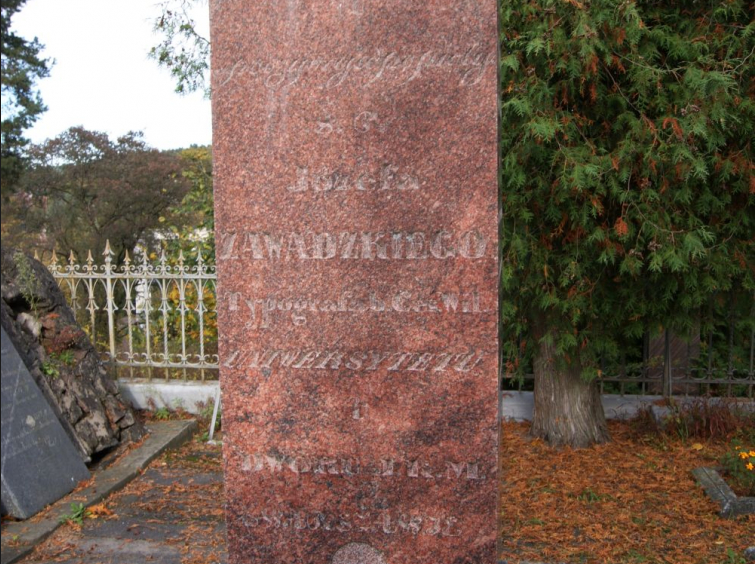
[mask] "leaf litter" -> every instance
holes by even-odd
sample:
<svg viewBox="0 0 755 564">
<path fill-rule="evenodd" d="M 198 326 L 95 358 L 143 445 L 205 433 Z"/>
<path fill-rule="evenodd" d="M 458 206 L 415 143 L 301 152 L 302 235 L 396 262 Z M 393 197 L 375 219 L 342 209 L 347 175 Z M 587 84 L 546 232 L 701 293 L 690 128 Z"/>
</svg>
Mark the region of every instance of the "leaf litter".
<svg viewBox="0 0 755 564">
<path fill-rule="evenodd" d="M 526 561 L 592 564 L 710 564 L 740 562 L 731 558 L 755 543 L 755 521 L 752 516 L 729 520 L 718 517 L 718 506 L 708 498 L 694 480 L 690 470 L 702 465 L 713 466 L 728 447 L 727 441 L 684 441 L 663 435 L 638 433 L 631 423 L 611 421 L 609 425 L 613 442 L 584 449 L 552 448 L 528 435 L 529 423 L 503 422 L 501 427 L 500 518 L 501 558 L 509 562 Z M 148 467 L 186 478 L 185 482 L 160 483 L 147 472 L 108 499 L 102 509 L 90 508 L 99 518 L 119 519 L 113 512 L 123 500 L 146 517 L 143 521 L 128 528 L 134 531 L 162 524 L 163 517 L 182 525 L 180 533 L 164 541 L 181 552 L 181 564 L 217 564 L 226 560 L 222 480 L 199 480 L 199 476 L 223 472 L 219 449 L 194 440 L 178 450 L 166 453 Z M 87 527 L 97 526 L 87 519 L 82 531 L 65 525 L 27 557 L 28 561 L 67 562 Z M 150 518 L 157 504 L 165 507 L 160 517 Z"/>
<path fill-rule="evenodd" d="M 501 428 L 501 473 L 500 536 L 504 559 L 594 564 L 654 563 L 683 564 L 711 564 L 735 562 L 730 555 L 739 554 L 755 543 L 755 519 L 750 515 L 731 520 L 718 517 L 718 506 L 707 497 L 690 472 L 698 466 L 714 466 L 728 447 L 728 441 L 686 441 L 654 433 L 640 433 L 628 422 L 610 421 L 609 425 L 613 442 L 584 449 L 552 448 L 528 435 L 530 424 L 504 421 Z"/>
</svg>

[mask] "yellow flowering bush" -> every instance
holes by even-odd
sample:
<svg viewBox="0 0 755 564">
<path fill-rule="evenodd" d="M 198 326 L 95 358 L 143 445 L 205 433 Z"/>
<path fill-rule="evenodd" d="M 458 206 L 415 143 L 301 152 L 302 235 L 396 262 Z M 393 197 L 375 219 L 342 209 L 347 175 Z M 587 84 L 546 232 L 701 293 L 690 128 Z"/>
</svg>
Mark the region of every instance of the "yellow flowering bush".
<svg viewBox="0 0 755 564">
<path fill-rule="evenodd" d="M 732 449 L 722 457 L 721 462 L 729 483 L 735 491 L 739 494 L 747 496 L 755 496 L 755 449 L 743 446 L 738 440 L 732 441 Z"/>
</svg>

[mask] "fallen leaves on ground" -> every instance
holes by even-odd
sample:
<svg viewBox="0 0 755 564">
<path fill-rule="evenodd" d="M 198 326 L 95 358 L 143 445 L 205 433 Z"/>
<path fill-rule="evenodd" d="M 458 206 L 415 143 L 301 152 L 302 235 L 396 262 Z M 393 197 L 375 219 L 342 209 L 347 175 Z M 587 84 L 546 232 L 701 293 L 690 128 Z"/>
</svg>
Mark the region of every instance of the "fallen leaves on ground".
<svg viewBox="0 0 755 564">
<path fill-rule="evenodd" d="M 752 516 L 729 520 L 717 516 L 718 508 L 695 482 L 690 470 L 703 465 L 713 466 L 729 444 L 725 442 L 687 442 L 655 434 L 638 435 L 629 423 L 610 422 L 613 442 L 580 450 L 552 448 L 528 436 L 529 424 L 506 422 L 502 426 L 501 445 L 501 538 L 504 559 L 512 559 L 593 564 L 655 563 L 682 564 L 711 564 L 739 562 L 728 558 L 755 543 L 755 521 Z"/>
<path fill-rule="evenodd" d="M 87 509 L 87 514 L 89 518 L 94 519 L 101 517 L 108 518 L 117 518 L 113 511 L 108 508 L 104 503 L 93 505 Z"/>
<path fill-rule="evenodd" d="M 501 557 L 509 562 L 534 561 L 598 564 L 739 564 L 738 555 L 755 542 L 755 521 L 752 517 L 729 520 L 719 518 L 717 505 L 708 499 L 691 474 L 692 468 L 714 465 L 729 445 L 724 441 L 682 441 L 655 434 L 638 434 L 628 423 L 610 422 L 613 443 L 580 450 L 555 449 L 528 436 L 529 425 L 507 422 L 502 425 L 501 474 Z M 144 532 L 167 522 L 182 524 L 181 531 L 163 541 L 180 552 L 182 564 L 216 564 L 225 552 L 225 536 L 223 508 L 224 494 L 221 479 L 201 479 L 223 471 L 218 448 L 194 441 L 155 460 L 148 471 L 108 499 L 106 509 L 118 513 L 126 504 L 144 518 L 127 529 L 135 540 L 143 537 Z M 65 526 L 34 552 L 33 561 L 69 561 L 78 541 L 85 532 Z M 170 476 L 170 480 L 158 479 L 154 472 Z M 97 524 L 87 521 L 85 528 Z"/>
<path fill-rule="evenodd" d="M 136 513 L 139 522 L 121 528 L 125 533 L 114 538 L 125 548 L 137 541 L 162 543 L 163 547 L 177 551 L 183 564 L 218 564 L 225 561 L 224 496 L 222 478 L 222 460 L 219 446 L 212 446 L 199 441 L 191 441 L 177 450 L 168 452 L 159 457 L 137 478 L 108 498 L 106 502 L 88 507 L 88 513 L 101 519 L 83 521 L 83 526 L 66 525 L 60 528 L 23 561 L 35 562 L 78 562 L 83 556 L 87 541 L 97 543 L 99 538 L 89 530 L 98 526 L 98 520 L 133 519 Z M 111 564 L 121 562 L 119 553 L 108 557 L 103 553 L 101 562 Z M 145 558 L 148 562 L 153 555 L 149 554 Z"/>
</svg>

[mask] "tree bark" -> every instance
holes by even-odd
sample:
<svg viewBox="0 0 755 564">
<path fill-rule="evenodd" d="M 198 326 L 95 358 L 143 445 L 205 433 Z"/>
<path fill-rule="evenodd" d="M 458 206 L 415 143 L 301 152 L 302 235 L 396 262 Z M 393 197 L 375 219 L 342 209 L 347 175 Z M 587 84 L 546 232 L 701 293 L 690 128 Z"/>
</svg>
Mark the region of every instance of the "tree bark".
<svg viewBox="0 0 755 564">
<path fill-rule="evenodd" d="M 554 345 L 541 340 L 534 362 L 535 387 L 534 396 L 534 410 L 531 434 L 544 440 L 552 446 L 570 446 L 576 448 L 583 448 L 591 445 L 610 441 L 599 389 L 596 381 L 587 382 L 581 375 L 582 367 L 578 359 L 572 359 L 572 363 L 557 362 L 557 354 Z"/>
</svg>

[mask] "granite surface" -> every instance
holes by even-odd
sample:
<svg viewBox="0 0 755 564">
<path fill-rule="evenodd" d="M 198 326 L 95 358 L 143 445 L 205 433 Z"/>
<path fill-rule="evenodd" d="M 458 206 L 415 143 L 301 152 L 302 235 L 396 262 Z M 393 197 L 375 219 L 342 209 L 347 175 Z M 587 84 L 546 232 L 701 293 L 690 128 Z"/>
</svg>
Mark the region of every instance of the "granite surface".
<svg viewBox="0 0 755 564">
<path fill-rule="evenodd" d="M 498 294 L 496 4 L 491 0 L 382 1 L 299 0 L 260 3 L 217 0 L 211 2 L 213 129 L 220 342 L 229 555 L 231 563 L 272 562 L 367 564 L 494 562 L 497 521 L 497 298 Z"/>
<path fill-rule="evenodd" d="M 1 331 L 2 427 L 2 488 L 2 511 L 20 519 L 27 519 L 51 503 L 73 490 L 78 482 L 89 478 L 89 471 L 54 413 L 46 401 L 3 327 Z"/>
</svg>

